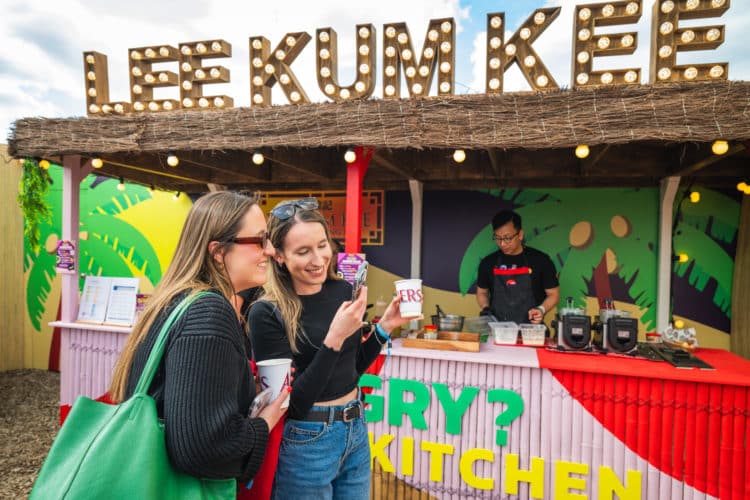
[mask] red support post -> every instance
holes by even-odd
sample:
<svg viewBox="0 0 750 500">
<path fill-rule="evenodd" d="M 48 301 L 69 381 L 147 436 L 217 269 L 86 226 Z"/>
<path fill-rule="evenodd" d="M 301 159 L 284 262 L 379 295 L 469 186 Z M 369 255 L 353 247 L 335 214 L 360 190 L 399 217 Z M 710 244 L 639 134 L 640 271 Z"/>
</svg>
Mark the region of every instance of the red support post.
<svg viewBox="0 0 750 500">
<path fill-rule="evenodd" d="M 374 149 L 369 147 L 357 146 L 355 149 L 356 157 L 355 161 L 347 166 L 346 208 L 345 227 L 345 253 L 361 253 L 362 208 L 362 195 L 364 178 Z"/>
</svg>

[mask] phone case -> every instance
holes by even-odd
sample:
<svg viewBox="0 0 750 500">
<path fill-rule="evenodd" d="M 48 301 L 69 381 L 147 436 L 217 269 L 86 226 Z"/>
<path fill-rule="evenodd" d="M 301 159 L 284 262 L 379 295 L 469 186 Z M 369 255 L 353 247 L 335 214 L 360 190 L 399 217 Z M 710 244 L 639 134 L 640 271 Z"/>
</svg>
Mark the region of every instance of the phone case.
<svg viewBox="0 0 750 500">
<path fill-rule="evenodd" d="M 262 391 L 256 396 L 252 402 L 250 407 L 249 414 L 250 418 L 256 418 L 265 406 L 271 401 L 272 388 L 267 388 Z"/>
</svg>

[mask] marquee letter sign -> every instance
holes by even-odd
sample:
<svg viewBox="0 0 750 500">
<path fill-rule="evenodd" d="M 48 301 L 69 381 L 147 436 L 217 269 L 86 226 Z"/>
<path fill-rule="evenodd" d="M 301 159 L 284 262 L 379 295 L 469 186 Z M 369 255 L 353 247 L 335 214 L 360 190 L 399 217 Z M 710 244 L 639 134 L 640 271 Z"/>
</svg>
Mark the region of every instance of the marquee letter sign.
<svg viewBox="0 0 750 500">
<path fill-rule="evenodd" d="M 233 98 L 225 95 L 204 96 L 204 85 L 230 82 L 230 70 L 223 66 L 203 66 L 205 59 L 232 57 L 231 44 L 221 39 L 180 43 L 178 49 L 169 44 L 129 49 L 130 102 L 110 101 L 106 55 L 92 51 L 83 52 L 88 115 L 167 111 L 194 108 L 205 109 L 234 107 Z M 724 42 L 724 25 L 680 27 L 679 21 L 722 16 L 729 8 L 731 0 L 656 0 L 652 15 L 650 82 L 728 80 L 728 62 L 676 65 L 678 51 L 713 50 Z M 383 100 L 401 99 L 401 83 L 406 82 L 408 97 L 415 98 L 430 96 L 434 77 L 437 73 L 437 96 L 454 96 L 455 68 L 455 22 L 453 18 L 430 19 L 421 51 L 417 52 L 406 23 L 385 23 L 382 41 L 383 66 L 382 73 Z M 571 73 L 571 88 L 610 85 L 632 85 L 641 83 L 641 68 L 592 70 L 595 57 L 633 54 L 638 44 L 637 32 L 596 33 L 597 27 L 636 23 L 642 16 L 642 0 L 623 0 L 579 5 L 575 7 Z M 487 14 L 485 94 L 502 94 L 504 73 L 515 63 L 533 90 L 540 91 L 560 89 L 532 44 L 560 15 L 561 7 L 539 8 L 505 41 L 505 13 Z M 368 99 L 375 91 L 377 36 L 373 24 L 357 24 L 355 37 L 356 67 L 353 83 L 344 86 L 339 80 L 337 32 L 329 27 L 317 29 L 315 42 L 317 83 L 324 95 L 334 102 Z M 272 87 L 277 83 L 291 104 L 309 103 L 310 99 L 290 66 L 312 38 L 307 32 L 286 33 L 273 51 L 269 40 L 262 36 L 249 37 L 250 106 L 272 106 Z M 154 99 L 153 90 L 157 87 L 178 87 L 179 98 Z M 177 63 L 179 72 L 153 68 L 156 63 Z"/>
</svg>

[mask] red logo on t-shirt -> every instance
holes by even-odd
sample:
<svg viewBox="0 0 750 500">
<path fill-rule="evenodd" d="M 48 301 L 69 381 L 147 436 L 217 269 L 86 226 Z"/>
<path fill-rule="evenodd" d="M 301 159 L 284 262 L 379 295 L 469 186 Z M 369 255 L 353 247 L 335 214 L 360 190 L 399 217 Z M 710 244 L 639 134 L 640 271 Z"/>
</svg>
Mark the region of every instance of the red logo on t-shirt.
<svg viewBox="0 0 750 500">
<path fill-rule="evenodd" d="M 518 283 L 513 279 L 509 279 L 506 281 L 506 285 L 511 286 L 515 285 Z"/>
</svg>

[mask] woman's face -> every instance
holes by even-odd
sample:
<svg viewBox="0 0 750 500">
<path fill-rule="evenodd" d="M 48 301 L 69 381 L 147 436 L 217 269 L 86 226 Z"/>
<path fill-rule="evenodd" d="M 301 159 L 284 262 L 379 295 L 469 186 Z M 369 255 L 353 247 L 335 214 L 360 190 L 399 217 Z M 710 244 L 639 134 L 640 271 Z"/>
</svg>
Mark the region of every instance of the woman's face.
<svg viewBox="0 0 750 500">
<path fill-rule="evenodd" d="M 328 275 L 328 269 L 332 256 L 332 250 L 326 235 L 323 225 L 318 222 L 298 222 L 291 227 L 284 240 L 282 251 L 277 253 L 276 259 L 281 263 L 285 264 L 290 273 L 295 290 L 299 295 L 309 295 L 319 292 Z"/>
<path fill-rule="evenodd" d="M 259 243 L 235 243 L 231 244 L 223 257 L 224 264 L 235 291 L 239 291 L 249 288 L 261 286 L 266 282 L 266 271 L 269 257 L 274 254 L 273 247 L 267 240 L 264 248 Z M 267 229 L 265 217 L 260 207 L 256 204 L 252 206 L 243 218 L 241 227 L 237 234 L 238 238 L 245 237 L 262 236 L 266 234 Z"/>
</svg>

